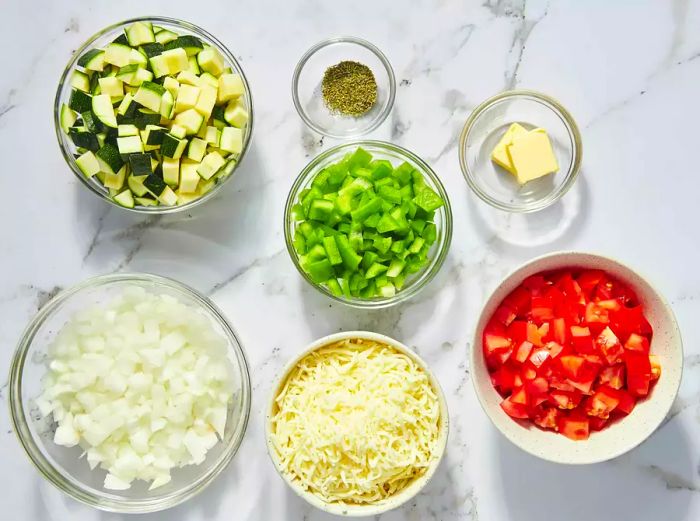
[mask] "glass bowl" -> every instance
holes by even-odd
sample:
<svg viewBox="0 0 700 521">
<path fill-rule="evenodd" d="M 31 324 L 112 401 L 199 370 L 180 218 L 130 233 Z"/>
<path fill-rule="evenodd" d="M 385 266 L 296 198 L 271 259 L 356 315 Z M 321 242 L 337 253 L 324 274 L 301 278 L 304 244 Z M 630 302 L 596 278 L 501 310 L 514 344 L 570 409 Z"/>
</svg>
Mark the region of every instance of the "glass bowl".
<svg viewBox="0 0 700 521">
<path fill-rule="evenodd" d="M 21 444 L 34 465 L 45 478 L 63 492 L 86 504 L 107 511 L 130 513 L 153 512 L 174 506 L 196 495 L 218 476 L 234 456 L 244 436 L 250 412 L 251 392 L 247 362 L 241 345 L 231 327 L 218 309 L 206 298 L 187 286 L 169 279 L 149 274 L 116 274 L 95 277 L 61 293 L 41 309 L 25 329 L 12 361 L 9 379 L 9 402 L 12 424 Z M 173 469 L 171 482 L 152 491 L 148 491 L 148 482 L 135 480 L 129 490 L 119 491 L 103 489 L 106 471 L 99 468 L 90 471 L 88 463 L 81 455 L 82 449 L 78 446 L 68 448 L 54 444 L 52 434 L 55 424 L 50 417 L 42 417 L 34 401 L 42 392 L 42 379 L 46 372 L 47 349 L 66 322 L 76 311 L 111 300 L 125 287 L 139 286 L 152 293 L 171 295 L 186 304 L 197 308 L 209 318 L 219 334 L 227 339 L 229 357 L 236 379 L 234 396 L 229 406 L 224 438 L 210 450 L 202 464 Z"/>
<path fill-rule="evenodd" d="M 305 280 L 320 292 L 334 300 L 357 308 L 376 309 L 387 307 L 405 301 L 417 293 L 430 282 L 440 269 L 447 255 L 452 237 L 452 213 L 448 196 L 440 180 L 427 163 L 411 152 L 399 146 L 383 141 L 360 140 L 339 145 L 328 150 L 315 157 L 300 173 L 289 192 L 286 202 L 284 220 L 284 231 L 287 250 L 296 267 Z M 385 159 L 391 161 L 394 166 L 406 161 L 423 175 L 427 183 L 443 200 L 445 204 L 435 212 L 435 223 L 437 230 L 437 239 L 431 248 L 426 267 L 407 278 L 404 287 L 391 297 L 379 297 L 368 299 L 333 295 L 326 287 L 314 282 L 302 268 L 293 245 L 295 222 L 292 208 L 299 196 L 300 192 L 309 186 L 316 175 L 330 164 L 338 162 L 349 152 L 354 151 L 357 147 L 361 147 L 371 153 L 375 159 Z"/>
<path fill-rule="evenodd" d="M 384 54 L 370 42 L 354 37 L 337 37 L 322 41 L 313 46 L 302 56 L 294 71 L 292 83 L 292 94 L 295 107 L 303 121 L 315 132 L 334 138 L 353 138 L 366 134 L 378 127 L 386 118 L 393 106 L 396 88 L 394 73 L 390 63 Z M 338 115 L 330 111 L 324 103 L 321 91 L 321 84 L 325 71 L 330 67 L 346 60 L 359 62 L 369 67 L 373 72 L 377 85 L 377 99 L 373 107 L 366 113 L 358 117 Z"/>
<path fill-rule="evenodd" d="M 478 197 L 500 210 L 525 213 L 541 210 L 554 203 L 566 193 L 574 183 L 578 174 L 582 157 L 581 137 L 576 123 L 568 111 L 555 99 L 537 92 L 525 90 L 515 90 L 501 93 L 483 102 L 471 113 L 461 133 L 459 152 L 460 163 L 463 174 L 470 187 Z M 559 171 L 522 185 L 517 184 L 515 177 L 491 161 L 491 152 L 508 128 L 515 121 L 529 130 L 538 127 L 544 128 L 549 135 L 559 166 Z"/>
<path fill-rule="evenodd" d="M 171 18 L 150 16 L 130 19 L 107 27 L 91 37 L 79 48 L 74 53 L 60 78 L 54 104 L 54 122 L 57 139 L 64 158 L 79 181 L 93 193 L 110 203 L 122 209 L 145 214 L 165 214 L 190 209 L 213 197 L 221 188 L 226 180 L 230 179 L 245 155 L 250 142 L 253 126 L 253 108 L 250 88 L 242 68 L 234 56 L 220 41 L 200 27 L 185 21 Z M 147 21 L 180 34 L 194 35 L 204 42 L 218 50 L 224 58 L 225 65 L 241 76 L 245 91 L 244 100 L 249 119 L 244 130 L 242 150 L 238 157 L 228 156 L 225 163 L 220 170 L 226 170 L 228 174 L 220 178 L 216 185 L 207 193 L 199 198 L 181 205 L 167 206 L 141 206 L 137 205 L 133 208 L 125 208 L 114 201 L 107 190 L 96 179 L 88 179 L 79 169 L 75 160 L 76 148 L 69 136 L 64 133 L 60 124 L 60 109 L 62 104 L 68 102 L 72 88 L 70 84 L 70 74 L 76 67 L 78 59 L 88 50 L 97 47 L 103 47 L 124 31 L 125 27 L 137 21 Z"/>
</svg>

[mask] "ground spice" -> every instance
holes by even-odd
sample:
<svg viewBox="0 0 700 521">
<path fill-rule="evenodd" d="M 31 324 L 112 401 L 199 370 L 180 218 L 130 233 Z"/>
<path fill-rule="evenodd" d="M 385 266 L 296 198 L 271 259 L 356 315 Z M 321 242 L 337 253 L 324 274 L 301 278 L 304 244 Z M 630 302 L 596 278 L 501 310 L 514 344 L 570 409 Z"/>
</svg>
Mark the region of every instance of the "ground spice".
<svg viewBox="0 0 700 521">
<path fill-rule="evenodd" d="M 330 67 L 325 71 L 322 83 L 322 93 L 325 104 L 332 112 L 350 116 L 360 116 L 370 110 L 377 100 L 377 86 L 375 78 L 370 68 L 363 64 L 353 61 L 343 61 Z"/>
</svg>

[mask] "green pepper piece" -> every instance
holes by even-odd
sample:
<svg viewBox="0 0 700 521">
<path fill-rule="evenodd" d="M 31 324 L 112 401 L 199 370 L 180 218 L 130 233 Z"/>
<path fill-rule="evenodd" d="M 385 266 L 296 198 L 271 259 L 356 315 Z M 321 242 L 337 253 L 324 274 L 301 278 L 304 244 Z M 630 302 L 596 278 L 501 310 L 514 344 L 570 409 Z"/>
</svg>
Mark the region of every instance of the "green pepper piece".
<svg viewBox="0 0 700 521">
<path fill-rule="evenodd" d="M 309 220 L 310 219 L 322 222 L 328 222 L 330 219 L 334 208 L 334 204 L 330 201 L 322 199 L 316 199 L 311 202 L 309 209 L 308 216 Z"/>
<path fill-rule="evenodd" d="M 347 194 L 353 197 L 359 195 L 364 192 L 372 188 L 371 182 L 365 179 L 361 178 L 354 178 L 351 182 L 339 190 L 338 196 L 341 197 Z"/>
<path fill-rule="evenodd" d="M 399 190 L 391 186 L 380 186 L 377 190 L 378 195 L 390 202 L 396 204 L 401 204 L 402 200 L 401 194 Z"/>
<path fill-rule="evenodd" d="M 366 270 L 376 261 L 378 257 L 377 253 L 370 251 L 365 251 L 362 261 L 362 268 Z"/>
<path fill-rule="evenodd" d="M 323 195 L 319 189 L 313 186 L 304 196 L 301 201 L 302 207 L 304 211 L 304 215 L 308 216 L 309 209 L 312 202 L 317 199 L 320 199 Z"/>
<path fill-rule="evenodd" d="M 389 213 L 384 213 L 378 222 L 376 227 L 377 231 L 381 233 L 385 233 L 393 231 L 399 229 L 399 224 Z"/>
<path fill-rule="evenodd" d="M 366 167 L 370 163 L 372 159 L 372 155 L 361 147 L 358 147 L 352 155 L 348 159 L 348 165 L 351 171 L 359 167 Z"/>
<path fill-rule="evenodd" d="M 360 291 L 360 296 L 363 298 L 371 298 L 375 297 L 377 293 L 376 286 L 374 280 L 370 280 L 366 287 Z"/>
<path fill-rule="evenodd" d="M 397 259 L 392 260 L 386 273 L 387 277 L 394 278 L 401 274 L 406 264 L 405 260 Z"/>
<path fill-rule="evenodd" d="M 436 241 L 437 237 L 437 229 L 434 223 L 430 223 L 426 225 L 426 226 L 421 235 L 423 239 L 425 239 L 427 245 L 432 245 Z"/>
<path fill-rule="evenodd" d="M 405 241 L 401 240 L 398 240 L 394 241 L 391 247 L 391 251 L 395 253 L 400 253 L 404 251 L 405 247 Z"/>
<path fill-rule="evenodd" d="M 406 275 L 404 272 L 393 279 L 393 283 L 396 289 L 397 290 L 401 290 L 403 287 L 405 283 Z"/>
<path fill-rule="evenodd" d="M 330 174 L 326 168 L 316 175 L 312 181 L 311 186 L 318 188 L 321 192 L 326 193 L 328 189 L 327 185 Z"/>
<path fill-rule="evenodd" d="M 332 265 L 334 266 L 342 264 L 343 260 L 340 254 L 334 236 L 327 236 L 323 238 L 323 246 L 325 250 L 326 255 Z"/>
<path fill-rule="evenodd" d="M 308 250 L 307 257 L 311 262 L 314 262 L 323 259 L 327 257 L 325 249 L 320 244 L 316 244 Z"/>
<path fill-rule="evenodd" d="M 409 183 L 408 185 L 401 187 L 400 190 L 402 196 L 402 200 L 407 201 L 408 201 L 412 200 L 414 196 L 414 192 L 412 187 Z"/>
<path fill-rule="evenodd" d="M 396 207 L 388 214 L 394 219 L 397 224 L 396 233 L 403 234 L 408 233 L 409 229 L 409 224 L 405 217 L 403 212 L 400 207 Z"/>
<path fill-rule="evenodd" d="M 375 262 L 366 271 L 365 276 L 368 280 L 379 275 L 387 270 L 388 266 Z"/>
<path fill-rule="evenodd" d="M 375 197 L 370 200 L 356 209 L 351 212 L 351 216 L 352 220 L 358 222 L 362 222 L 370 216 L 380 211 L 382 206 L 382 201 L 380 197 Z"/>
<path fill-rule="evenodd" d="M 409 163 L 404 162 L 393 170 L 393 175 L 399 182 L 403 187 L 412 181 L 412 173 L 414 169 Z"/>
<path fill-rule="evenodd" d="M 311 262 L 306 266 L 306 270 L 312 280 L 316 283 L 323 283 L 334 276 L 333 268 L 328 259 L 322 259 L 322 260 Z"/>
<path fill-rule="evenodd" d="M 293 243 L 294 248 L 298 255 L 302 255 L 306 254 L 306 241 L 304 237 L 301 233 L 295 233 Z"/>
<path fill-rule="evenodd" d="M 376 228 L 377 225 L 381 217 L 381 214 L 377 212 L 371 215 L 366 219 L 364 220 L 363 224 L 367 227 L 372 228 Z"/>
<path fill-rule="evenodd" d="M 390 161 L 382 159 L 378 159 L 380 160 L 375 160 L 370 163 L 369 167 L 371 170 L 371 175 L 372 179 L 376 181 L 382 179 L 386 178 L 392 174 L 393 167 Z"/>
<path fill-rule="evenodd" d="M 348 269 L 352 271 L 356 271 L 361 260 L 361 258 L 353 249 L 350 244 L 347 236 L 339 234 L 335 237 L 339 252 L 343 260 L 343 265 Z"/>
<path fill-rule="evenodd" d="M 349 298 L 352 296 L 349 284 L 349 280 L 348 279 L 344 277 L 339 279 L 339 283 L 341 288 L 342 294 L 344 297 Z"/>
<path fill-rule="evenodd" d="M 331 293 L 336 296 L 341 296 L 343 295 L 343 291 L 337 279 L 333 278 L 329 278 L 326 283 Z"/>
<path fill-rule="evenodd" d="M 425 240 L 421 237 L 417 237 L 409 247 L 408 250 L 410 253 L 417 254 L 421 249 L 425 243 Z"/>
<path fill-rule="evenodd" d="M 416 195 L 413 200 L 416 205 L 425 211 L 428 212 L 434 211 L 444 205 L 444 201 L 439 197 L 437 193 L 428 186 L 424 186 Z"/>
<path fill-rule="evenodd" d="M 391 237 L 376 237 L 373 242 L 375 249 L 382 254 L 386 254 L 389 250 L 393 241 Z"/>
<path fill-rule="evenodd" d="M 348 174 L 348 170 L 346 165 L 342 163 L 339 163 L 328 166 L 326 169 L 329 173 L 328 184 L 337 188 L 342 185 Z"/>
<path fill-rule="evenodd" d="M 421 233 L 425 227 L 426 225 L 426 221 L 421 219 L 413 219 L 411 222 L 411 226 L 413 230 L 417 233 Z"/>
<path fill-rule="evenodd" d="M 382 297 L 389 298 L 393 297 L 396 293 L 396 289 L 394 285 L 390 282 L 388 284 L 384 285 L 379 288 L 379 292 Z"/>
</svg>

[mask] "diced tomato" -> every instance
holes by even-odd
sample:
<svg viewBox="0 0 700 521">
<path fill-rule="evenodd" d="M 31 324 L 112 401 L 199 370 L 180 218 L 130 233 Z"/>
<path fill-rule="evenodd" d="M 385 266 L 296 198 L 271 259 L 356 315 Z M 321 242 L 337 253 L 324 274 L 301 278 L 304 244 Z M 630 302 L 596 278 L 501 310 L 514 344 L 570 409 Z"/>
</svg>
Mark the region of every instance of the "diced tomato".
<svg viewBox="0 0 700 521">
<path fill-rule="evenodd" d="M 493 385 L 502 393 L 510 392 L 515 387 L 515 381 L 516 371 L 511 368 L 507 365 L 503 365 L 491 374 L 491 380 Z"/>
<path fill-rule="evenodd" d="M 658 356 L 654 355 L 649 355 L 649 358 L 651 370 L 651 382 L 659 379 L 661 375 L 661 367 L 660 362 Z"/>
<path fill-rule="evenodd" d="M 550 285 L 543 275 L 533 275 L 523 280 L 522 286 L 528 290 L 533 294 L 538 294 L 542 292 L 546 286 Z"/>
<path fill-rule="evenodd" d="M 610 414 L 618 405 L 620 401 L 616 390 L 610 387 L 602 386 L 597 389 L 595 393 L 587 399 L 584 408 L 585 412 L 590 416 L 595 416 L 601 418 L 608 418 Z"/>
<path fill-rule="evenodd" d="M 631 393 L 637 396 L 647 396 L 649 389 L 649 385 L 651 378 L 651 364 L 648 356 L 642 353 L 631 351 L 626 351 L 624 356 L 627 375 L 627 390 Z"/>
<path fill-rule="evenodd" d="M 528 358 L 533 348 L 533 343 L 526 341 L 520 343 L 513 356 L 513 359 L 521 364 L 525 362 Z"/>
<path fill-rule="evenodd" d="M 606 426 L 608 422 L 608 418 L 590 417 L 589 420 L 590 431 L 600 431 Z"/>
<path fill-rule="evenodd" d="M 535 323 L 528 322 L 527 326 L 527 330 L 526 339 L 530 342 L 537 346 L 542 346 L 543 344 L 541 335 L 538 328 Z"/>
<path fill-rule="evenodd" d="M 604 278 L 596 287 L 592 297 L 592 300 L 596 301 L 612 299 L 613 295 L 613 281 Z"/>
<path fill-rule="evenodd" d="M 615 389 L 620 389 L 623 387 L 625 380 L 624 376 L 625 368 L 624 364 L 617 364 L 617 365 L 606 367 L 602 369 L 599 375 L 599 381 L 601 385 L 607 385 Z"/>
<path fill-rule="evenodd" d="M 559 360 L 562 367 L 564 373 L 567 377 L 576 379 L 579 375 L 583 368 L 586 362 L 584 358 L 580 356 L 576 355 L 568 355 L 566 356 L 562 356 Z"/>
<path fill-rule="evenodd" d="M 586 293 L 586 294 L 590 294 L 604 277 L 605 277 L 605 273 L 601 270 L 585 270 L 579 274 L 576 280 L 582 291 Z"/>
<path fill-rule="evenodd" d="M 545 395 L 549 388 L 549 384 L 546 378 L 538 377 L 526 383 L 526 390 L 530 396 Z"/>
<path fill-rule="evenodd" d="M 567 379 L 562 377 L 558 375 L 553 375 L 550 379 L 550 386 L 551 388 L 563 391 L 572 392 L 576 391 L 575 387 L 571 385 Z"/>
<path fill-rule="evenodd" d="M 543 342 L 545 342 L 545 337 L 549 336 L 550 326 L 549 322 L 545 322 L 540 326 L 538 328 L 538 333 Z"/>
<path fill-rule="evenodd" d="M 630 334 L 634 333 L 651 337 L 653 332 L 650 325 L 644 316 L 641 305 L 634 307 L 623 307 L 619 310 L 610 314 L 610 324 L 612 328 L 620 338 L 628 338 Z"/>
<path fill-rule="evenodd" d="M 523 386 L 514 390 L 510 397 L 511 401 L 515 403 L 526 405 L 528 404 L 528 396 Z"/>
<path fill-rule="evenodd" d="M 492 332 L 486 331 L 484 334 L 483 340 L 484 350 L 487 362 L 490 368 L 498 368 L 508 359 L 512 351 L 512 341 L 507 337 L 498 333 L 491 329 Z"/>
<path fill-rule="evenodd" d="M 506 305 L 500 305 L 495 312 L 493 318 L 501 323 L 506 326 L 510 325 L 516 317 L 516 313 L 514 311 L 510 306 Z"/>
<path fill-rule="evenodd" d="M 590 392 L 597 375 L 599 369 L 596 365 L 589 362 L 580 356 L 574 355 L 560 356 L 560 361 L 564 375 L 568 378 L 568 382 L 575 388 L 585 394 Z"/>
<path fill-rule="evenodd" d="M 631 307 L 636 306 L 639 304 L 637 296 L 633 290 L 626 284 L 616 280 L 612 290 L 612 295 L 615 299 L 619 299 L 621 301 L 622 305 Z"/>
<path fill-rule="evenodd" d="M 553 333 L 553 337 L 555 341 L 562 345 L 566 344 L 567 338 L 567 329 L 565 320 L 562 318 L 555 318 L 552 322 Z"/>
<path fill-rule="evenodd" d="M 609 311 L 606 309 L 601 307 L 596 303 L 590 302 L 586 305 L 585 314 L 585 322 L 590 326 L 596 324 L 609 324 Z"/>
<path fill-rule="evenodd" d="M 519 286 L 504 299 L 504 304 L 506 304 L 519 316 L 523 316 L 530 304 L 531 298 L 530 292 L 524 286 Z"/>
<path fill-rule="evenodd" d="M 618 311 L 621 309 L 622 305 L 619 299 L 610 299 L 606 300 L 602 300 L 597 302 L 596 304 L 598 307 L 608 311 Z"/>
<path fill-rule="evenodd" d="M 538 408 L 533 415 L 533 420 L 535 424 L 544 429 L 557 430 L 557 420 L 560 413 L 558 409 L 551 407 L 545 408 Z"/>
<path fill-rule="evenodd" d="M 629 336 L 624 345 L 624 348 L 633 351 L 638 351 L 647 354 L 649 353 L 649 342 L 647 338 L 641 335 L 632 332 Z"/>
<path fill-rule="evenodd" d="M 530 361 L 523 365 L 522 369 L 521 374 L 523 381 L 527 381 L 534 380 L 538 375 L 537 369 L 535 365 Z"/>
<path fill-rule="evenodd" d="M 528 322 L 521 320 L 515 320 L 507 327 L 507 335 L 516 343 L 520 343 L 527 340 L 528 332 Z"/>
<path fill-rule="evenodd" d="M 596 339 L 596 345 L 609 365 L 613 365 L 622 361 L 624 350 L 618 338 L 609 327 L 606 327 L 599 335 Z"/>
<path fill-rule="evenodd" d="M 542 347 L 548 351 L 549 351 L 550 357 L 554 359 L 562 353 L 563 349 L 562 345 L 554 341 L 550 341 Z"/>
<path fill-rule="evenodd" d="M 558 419 L 558 424 L 559 432 L 571 439 L 575 441 L 588 439 L 590 430 L 590 423 L 588 418 L 573 416 L 560 416 Z"/>
<path fill-rule="evenodd" d="M 595 348 L 589 327 L 574 326 L 570 326 L 571 338 L 571 342 L 575 350 L 579 353 L 595 353 Z"/>
<path fill-rule="evenodd" d="M 623 390 L 618 390 L 618 398 L 619 402 L 617 407 L 615 411 L 626 415 L 631 413 L 635 406 L 636 402 L 636 398 L 629 393 Z"/>
<path fill-rule="evenodd" d="M 579 301 L 582 295 L 582 291 L 580 286 L 578 282 L 574 280 L 570 273 L 566 273 L 557 281 L 556 286 L 567 298 L 575 301 Z"/>
<path fill-rule="evenodd" d="M 541 348 L 535 348 L 530 355 L 529 360 L 535 367 L 539 368 L 549 359 L 551 355 L 549 350 L 543 347 Z"/>
<path fill-rule="evenodd" d="M 577 391 L 567 391 L 555 389 L 549 393 L 550 401 L 552 404 L 561 409 L 572 409 L 578 406 L 582 398 L 582 394 Z"/>
<path fill-rule="evenodd" d="M 527 405 L 522 404 L 513 402 L 512 397 L 508 397 L 501 402 L 501 406 L 504 411 L 510 416 L 514 418 L 522 419 L 526 419 L 529 417 Z"/>
</svg>

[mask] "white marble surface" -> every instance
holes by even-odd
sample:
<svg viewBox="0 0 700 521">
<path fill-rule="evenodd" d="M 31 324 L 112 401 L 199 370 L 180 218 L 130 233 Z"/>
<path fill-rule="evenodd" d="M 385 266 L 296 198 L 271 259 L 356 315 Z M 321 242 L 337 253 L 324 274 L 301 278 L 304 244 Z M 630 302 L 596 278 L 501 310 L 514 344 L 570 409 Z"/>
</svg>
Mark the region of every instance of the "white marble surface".
<svg viewBox="0 0 700 521">
<path fill-rule="evenodd" d="M 53 293 L 92 275 L 116 271 L 148 271 L 175 277 L 211 295 L 232 321 L 247 349 L 254 385 L 252 418 L 244 443 L 230 467 L 202 495 L 170 511 L 148 516 L 153 520 L 329 520 L 288 491 L 269 463 L 262 438 L 262 407 L 271 382 L 286 360 L 312 339 L 338 330 L 360 328 L 388 334 L 416 348 L 433 367 L 447 394 L 452 423 L 447 455 L 435 479 L 413 503 L 381 517 L 382 521 L 427 520 L 691 520 L 700 519 L 700 324 L 700 250 L 697 230 L 700 182 L 693 154 L 698 150 L 700 63 L 700 1 L 486 1 L 391 2 L 387 0 L 335 2 L 316 0 L 267 2 L 251 0 L 195 2 L 182 1 L 3 1 L 0 16 L 0 39 L 3 55 L 0 79 L 1 222 L 0 337 L 2 385 L 14 346 L 27 320 Z M 624 259 L 654 280 L 672 303 L 683 331 L 686 353 L 685 378 L 670 420 L 641 447 L 611 462 L 580 468 L 552 465 L 522 453 L 500 436 L 476 403 L 466 361 L 470 331 L 483 298 L 502 275 L 526 259 L 557 249 L 595 250 Z M 297 59 L 314 42 L 336 34 L 355 34 L 376 43 L 392 61 L 399 84 L 394 111 L 372 137 L 391 140 L 412 149 L 430 162 L 447 187 L 454 208 L 455 233 L 450 255 L 437 279 L 412 302 L 384 311 L 363 313 L 332 304 L 305 284 L 287 257 L 282 234 L 283 203 L 295 175 L 313 155 L 334 143 L 306 132 L 291 103 L 290 78 Z M 208 29 L 238 55 L 253 87 L 256 121 L 252 147 L 236 177 L 218 198 L 187 214 L 145 219 L 108 206 L 81 187 L 64 163 L 55 141 L 51 115 L 55 84 L 72 50 L 98 29 L 122 18 L 156 13 L 187 19 Z M 456 140 L 469 111 L 487 96 L 514 86 L 539 89 L 560 99 L 578 119 L 584 139 L 584 167 L 576 186 L 561 204 L 527 218 L 497 214 L 471 195 L 458 167 Z M 91 510 L 58 493 L 34 471 L 15 439 L 4 407 L 0 409 L 0 518 L 11 520 L 110 521 L 124 518 Z"/>
</svg>

